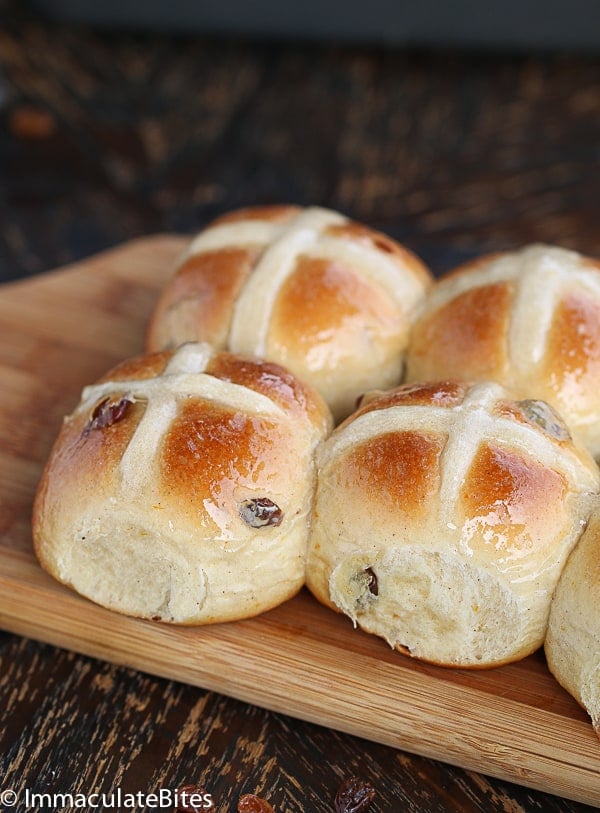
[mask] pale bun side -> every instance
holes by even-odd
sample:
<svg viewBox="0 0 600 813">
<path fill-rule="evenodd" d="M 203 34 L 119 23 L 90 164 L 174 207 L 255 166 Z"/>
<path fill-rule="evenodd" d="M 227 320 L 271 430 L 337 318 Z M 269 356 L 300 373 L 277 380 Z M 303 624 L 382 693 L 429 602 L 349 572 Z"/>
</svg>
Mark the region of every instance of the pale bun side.
<svg viewBox="0 0 600 813">
<path fill-rule="evenodd" d="M 562 573 L 552 601 L 545 645 L 545 652 L 549 668 L 557 680 L 589 713 L 595 731 L 600 738 L 600 505 L 592 514 L 588 527 L 570 556 Z"/>
<path fill-rule="evenodd" d="M 349 616 L 363 630 L 383 637 L 393 647 L 416 658 L 448 666 L 489 667 L 519 659 L 539 648 L 544 638 L 551 596 L 565 561 L 581 533 L 600 481 L 599 470 L 585 449 L 572 442 L 562 420 L 543 402 L 517 400 L 499 384 L 439 382 L 403 387 L 365 399 L 363 406 L 332 433 L 318 451 L 318 487 L 307 562 L 307 586 L 322 603 Z"/>
<path fill-rule="evenodd" d="M 34 547 L 40 562 L 54 577 L 100 605 L 126 614 L 178 623 L 209 623 L 249 617 L 270 608 L 293 596 L 303 586 L 307 537 L 315 482 L 314 450 L 331 428 L 332 418 L 320 395 L 278 365 L 213 350 L 204 344 L 187 344 L 177 350 L 128 359 L 83 392 L 80 404 L 65 420 L 43 474 L 35 500 L 33 519 Z"/>
<path fill-rule="evenodd" d="M 157 351 L 188 341 L 205 341 L 220 349 L 263 357 L 281 364 L 320 391 L 338 421 L 353 410 L 357 397 L 369 389 L 390 387 L 400 383 L 410 328 L 418 308 L 433 281 L 431 273 L 417 257 L 395 241 L 334 211 L 318 207 L 275 206 L 250 208 L 231 213 L 210 224 L 193 239 L 161 293 L 147 330 L 147 349 Z"/>
<path fill-rule="evenodd" d="M 515 251 L 481 257 L 441 278 L 430 292 L 413 329 L 406 357 L 406 382 L 435 380 L 441 377 L 497 381 L 523 397 L 543 399 L 553 406 L 580 437 L 594 456 L 600 455 L 600 268 L 599 261 L 575 252 L 549 245 L 531 245 Z"/>
</svg>

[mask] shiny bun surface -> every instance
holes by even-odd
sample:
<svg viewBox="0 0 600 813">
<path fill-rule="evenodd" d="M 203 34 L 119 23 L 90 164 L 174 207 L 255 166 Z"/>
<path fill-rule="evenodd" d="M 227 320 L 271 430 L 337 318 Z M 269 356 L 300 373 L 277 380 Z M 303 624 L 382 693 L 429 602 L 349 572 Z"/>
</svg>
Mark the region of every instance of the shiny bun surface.
<svg viewBox="0 0 600 813">
<path fill-rule="evenodd" d="M 600 455 L 600 283 L 600 263 L 575 252 L 547 245 L 531 245 L 518 251 L 482 257 L 456 270 L 440 280 L 431 291 L 414 326 L 406 358 L 406 382 L 425 381 L 448 377 L 464 380 L 495 380 L 523 397 L 542 399 L 553 405 L 573 431 L 577 432 L 595 457 Z"/>
<path fill-rule="evenodd" d="M 148 326 L 147 349 L 160 350 L 188 341 L 202 341 L 233 352 L 260 356 L 281 364 L 320 391 L 338 421 L 353 410 L 357 397 L 370 388 L 394 386 L 400 382 L 410 327 L 418 307 L 434 278 L 415 255 L 388 237 L 333 211 L 317 207 L 274 206 L 245 209 L 221 217 L 195 237 L 164 289 Z"/>
<path fill-rule="evenodd" d="M 64 422 L 43 475 L 35 501 L 33 521 L 35 551 L 42 565 L 55 577 L 101 605 L 131 615 L 181 623 L 210 623 L 255 615 L 294 595 L 304 583 L 305 552 L 315 481 L 314 450 L 331 428 L 331 414 L 319 395 L 278 365 L 213 350 L 206 344 L 186 344 L 177 349 L 125 361 L 83 392 L 80 404 Z"/>
<path fill-rule="evenodd" d="M 563 422 L 544 401 L 518 400 L 498 384 L 448 381 L 403 387 L 366 397 L 360 409 L 336 429 L 318 452 L 318 487 L 307 564 L 307 586 L 322 603 L 349 616 L 360 628 L 385 638 L 391 646 L 423 660 L 451 666 L 492 666 L 521 658 L 542 645 L 551 597 L 565 560 L 581 534 L 600 482 L 598 468 L 586 450 L 573 442 Z"/>
</svg>

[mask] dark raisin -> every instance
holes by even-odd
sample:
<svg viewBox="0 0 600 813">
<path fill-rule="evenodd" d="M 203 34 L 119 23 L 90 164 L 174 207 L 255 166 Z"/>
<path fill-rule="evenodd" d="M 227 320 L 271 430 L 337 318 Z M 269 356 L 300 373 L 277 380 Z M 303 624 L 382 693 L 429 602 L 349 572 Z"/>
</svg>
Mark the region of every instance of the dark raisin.
<svg viewBox="0 0 600 813">
<path fill-rule="evenodd" d="M 549 404 L 544 401 L 530 399 L 526 399 L 518 402 L 518 406 L 521 413 L 528 421 L 535 424 L 543 429 L 546 433 L 559 440 L 570 440 L 570 434 L 562 419 Z"/>
<path fill-rule="evenodd" d="M 373 243 L 375 247 L 384 252 L 388 254 L 393 254 L 397 253 L 397 250 L 393 244 L 387 239 L 381 235 L 376 235 L 373 239 Z"/>
<path fill-rule="evenodd" d="M 378 582 L 377 577 L 375 573 L 371 567 L 367 567 L 364 572 L 368 577 L 367 587 L 370 593 L 374 596 L 378 596 Z"/>
<path fill-rule="evenodd" d="M 267 498 L 255 498 L 243 501 L 239 509 L 240 518 L 251 527 L 256 528 L 267 526 L 279 526 L 283 520 L 283 513 L 277 504 Z"/>
<path fill-rule="evenodd" d="M 204 788 L 198 785 L 186 785 L 176 790 L 176 797 L 177 805 L 175 809 L 175 813 L 198 813 L 215 808 L 211 798 L 211 795 L 206 792 Z"/>
<path fill-rule="evenodd" d="M 103 429 L 110 426 L 124 418 L 133 402 L 126 397 L 122 397 L 117 400 L 112 400 L 109 396 L 96 405 L 86 426 L 84 432 L 85 437 L 93 430 Z"/>
<path fill-rule="evenodd" d="M 237 809 L 238 813 L 274 813 L 273 807 L 264 799 L 253 794 L 244 794 L 239 798 Z"/>
<path fill-rule="evenodd" d="M 334 801 L 334 807 L 335 813 L 361 813 L 369 807 L 375 796 L 375 789 L 363 780 L 354 776 L 344 781 L 339 788 Z"/>
</svg>

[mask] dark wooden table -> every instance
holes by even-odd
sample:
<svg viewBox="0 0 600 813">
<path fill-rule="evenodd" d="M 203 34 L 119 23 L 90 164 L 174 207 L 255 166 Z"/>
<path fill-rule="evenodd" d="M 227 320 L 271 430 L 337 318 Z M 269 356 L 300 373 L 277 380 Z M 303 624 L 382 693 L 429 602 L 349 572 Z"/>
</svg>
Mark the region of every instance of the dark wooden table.
<svg viewBox="0 0 600 813">
<path fill-rule="evenodd" d="M 217 213 L 246 204 L 285 201 L 330 206 L 391 234 L 419 253 L 439 273 L 474 254 L 540 240 L 556 243 L 600 256 L 600 58 L 589 54 L 431 53 L 360 46 L 265 42 L 141 32 L 93 31 L 36 18 L 19 4 L 0 2 L 0 274 L 3 281 L 36 274 L 137 236 L 159 232 L 194 232 Z M 198 783 L 211 794 L 219 811 L 234 811 L 242 793 L 258 793 L 278 811 L 334 811 L 334 797 L 343 779 L 355 774 L 373 786 L 377 795 L 369 810 L 375 811 L 585 811 L 586 806 L 347 736 L 191 687 L 156 678 L 0 632 L 0 789 L 15 788 L 22 797 L 13 810 L 25 810 L 24 789 L 87 794 L 118 787 L 131 794 Z"/>
</svg>

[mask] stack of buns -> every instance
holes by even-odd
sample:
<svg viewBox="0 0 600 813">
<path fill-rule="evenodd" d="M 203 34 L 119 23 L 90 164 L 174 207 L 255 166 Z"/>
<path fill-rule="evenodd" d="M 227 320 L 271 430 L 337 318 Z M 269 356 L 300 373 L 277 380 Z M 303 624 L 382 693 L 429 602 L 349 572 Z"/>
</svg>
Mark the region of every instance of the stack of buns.
<svg viewBox="0 0 600 813">
<path fill-rule="evenodd" d="M 85 390 L 56 441 L 37 491 L 32 524 L 38 560 L 53 576 L 94 601 L 119 612 L 176 623 L 210 623 L 249 617 L 289 599 L 305 584 L 319 601 L 412 657 L 447 666 L 488 667 L 520 659 L 545 643 L 550 667 L 557 678 L 589 711 L 600 729 L 598 578 L 600 473 L 594 458 L 600 455 L 600 264 L 571 251 L 543 245 L 481 258 L 436 281 L 424 263 L 394 240 L 332 211 L 316 207 L 276 206 L 241 210 L 221 217 L 195 237 L 166 280 L 148 324 L 145 355 L 125 361 Z"/>
<path fill-rule="evenodd" d="M 316 207 L 275 206 L 243 210 L 222 217 L 195 238 L 167 280 L 148 325 L 146 355 L 125 361 L 83 392 L 81 402 L 65 420 L 42 477 L 34 505 L 33 524 L 34 546 L 40 562 L 53 576 L 99 604 L 127 614 L 176 623 L 210 623 L 250 617 L 292 597 L 304 585 L 307 544 L 316 480 L 315 449 L 332 428 L 333 417 L 348 414 L 365 388 L 391 386 L 401 378 L 411 322 L 434 277 L 416 257 L 394 241 L 335 212 Z"/>
</svg>

